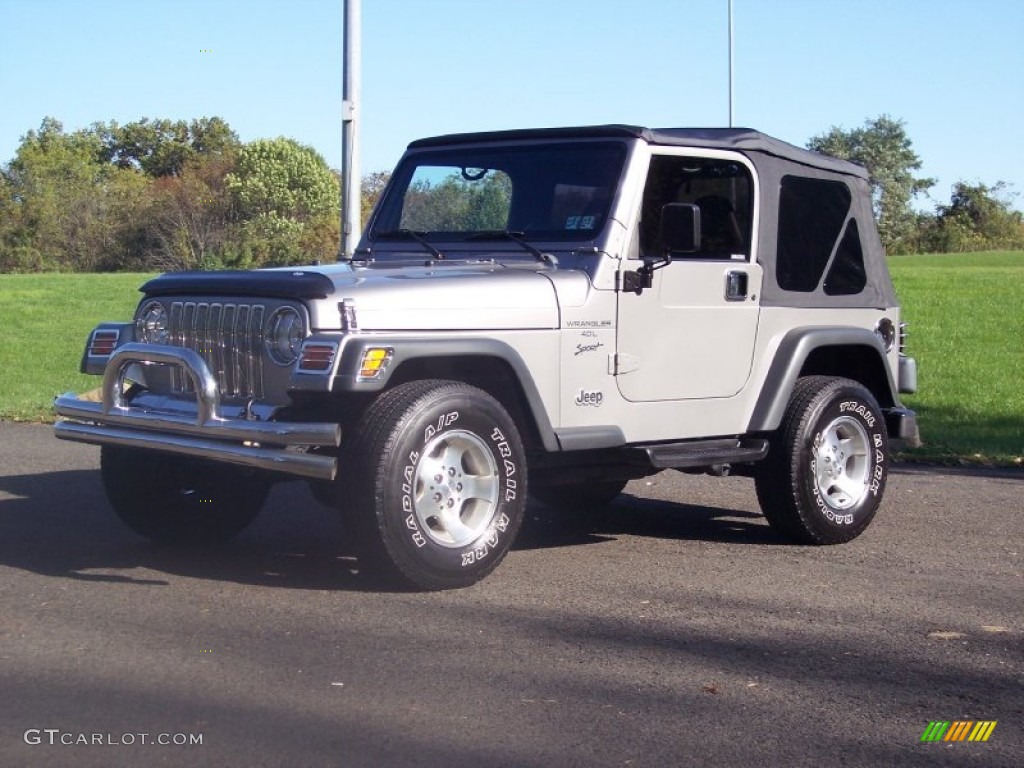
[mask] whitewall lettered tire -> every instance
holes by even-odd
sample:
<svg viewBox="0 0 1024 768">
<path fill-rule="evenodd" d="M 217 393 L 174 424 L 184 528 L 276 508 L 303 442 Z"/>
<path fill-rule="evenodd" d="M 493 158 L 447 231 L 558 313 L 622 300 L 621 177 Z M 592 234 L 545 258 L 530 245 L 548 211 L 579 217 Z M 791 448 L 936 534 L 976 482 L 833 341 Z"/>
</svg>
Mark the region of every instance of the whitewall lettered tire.
<svg viewBox="0 0 1024 768">
<path fill-rule="evenodd" d="M 758 464 L 756 479 L 757 494 L 762 510 L 772 527 L 786 537 L 802 543 L 827 544 L 846 542 L 860 535 L 874 518 L 883 497 L 889 466 L 888 438 L 884 416 L 872 394 L 861 383 L 845 378 L 814 376 L 798 379 L 780 427 L 772 437 L 768 457 Z"/>
<path fill-rule="evenodd" d="M 490 573 L 506 555 L 521 525 L 527 490 L 525 457 L 518 430 L 502 405 L 485 391 L 457 381 L 423 380 L 403 384 L 380 395 L 370 406 L 344 448 L 343 457 L 351 483 L 343 490 L 348 518 L 358 536 L 362 565 L 405 586 L 423 589 L 442 589 L 468 586 Z"/>
</svg>

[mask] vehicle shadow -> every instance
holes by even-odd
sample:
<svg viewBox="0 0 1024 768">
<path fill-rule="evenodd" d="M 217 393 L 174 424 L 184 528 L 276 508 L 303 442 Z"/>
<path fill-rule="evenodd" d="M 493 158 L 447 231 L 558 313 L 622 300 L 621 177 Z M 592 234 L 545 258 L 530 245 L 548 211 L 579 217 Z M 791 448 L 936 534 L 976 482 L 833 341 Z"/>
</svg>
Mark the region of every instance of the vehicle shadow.
<svg viewBox="0 0 1024 768">
<path fill-rule="evenodd" d="M 135 535 L 117 519 L 106 500 L 97 470 L 69 470 L 0 478 L 0 547 L 0 565 L 50 576 L 80 580 L 156 586 L 169 584 L 162 574 L 281 588 L 314 590 L 396 591 L 362 572 L 340 515 L 316 501 L 302 481 L 276 485 L 257 520 L 237 538 L 222 547 L 186 549 L 155 544 Z M 595 545 L 625 536 L 756 544 L 783 544 L 756 513 L 648 499 L 623 494 L 610 506 L 582 517 L 568 517 L 533 501 L 527 508 L 527 520 L 513 549 L 524 550 Z"/>
<path fill-rule="evenodd" d="M 235 540 L 216 548 L 181 548 L 155 544 L 134 534 L 117 519 L 106 500 L 97 470 L 71 470 L 44 474 L 0 477 L 0 492 L 11 496 L 0 501 L 0 564 L 41 574 L 72 579 L 146 585 L 168 584 L 159 574 L 165 574 L 287 588 L 333 590 L 381 590 L 387 587 L 358 576 L 356 559 L 348 547 L 339 517 L 317 503 L 302 483 L 287 483 L 275 488 L 258 519 Z"/>
<path fill-rule="evenodd" d="M 624 493 L 608 506 L 584 512 L 566 512 L 534 502 L 528 509 L 528 518 L 515 549 L 533 549 L 609 540 L 619 536 L 648 537 L 669 540 L 703 541 L 742 544 L 777 545 L 788 543 L 772 531 L 759 513 L 649 498 Z"/>
</svg>

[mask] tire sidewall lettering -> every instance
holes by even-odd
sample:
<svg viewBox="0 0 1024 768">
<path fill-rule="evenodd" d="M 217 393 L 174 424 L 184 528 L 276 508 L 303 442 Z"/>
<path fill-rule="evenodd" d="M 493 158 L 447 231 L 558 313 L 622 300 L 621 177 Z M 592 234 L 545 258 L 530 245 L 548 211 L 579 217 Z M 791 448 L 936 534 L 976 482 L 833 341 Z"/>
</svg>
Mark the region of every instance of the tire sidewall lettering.
<svg viewBox="0 0 1024 768">
<path fill-rule="evenodd" d="M 843 528 L 856 525 L 872 514 L 879 501 L 884 488 L 887 469 L 887 442 L 884 430 L 884 422 L 871 405 L 859 397 L 848 393 L 836 393 L 835 399 L 826 403 L 815 418 L 815 429 L 811 434 L 810 442 L 807 446 L 806 476 L 803 485 L 813 502 L 813 506 L 825 525 Z M 831 506 L 821 493 L 817 481 L 817 455 L 814 447 L 821 441 L 823 428 L 838 415 L 855 418 L 866 431 L 869 443 L 867 454 L 869 459 L 867 491 L 854 506 L 846 509 L 837 509 Z"/>
<path fill-rule="evenodd" d="M 501 458 L 505 477 L 504 501 L 509 502 L 515 501 L 517 497 L 518 482 L 514 477 L 517 473 L 517 466 L 511 458 L 512 450 L 505 436 L 496 425 L 490 435 L 490 439 L 495 445 Z"/>
<path fill-rule="evenodd" d="M 523 505 L 521 470 L 522 458 L 516 435 L 512 440 L 507 435 L 514 435 L 516 429 L 485 408 L 458 408 L 444 407 L 439 410 L 429 407 L 429 417 L 414 418 L 406 435 L 415 442 L 402 450 L 403 459 L 398 463 L 396 482 L 389 483 L 388 506 L 395 508 L 392 527 L 397 539 L 405 542 L 404 549 L 426 565 L 446 571 L 454 569 L 488 569 L 495 553 L 507 550 L 518 528 L 519 510 Z M 415 503 L 417 466 L 428 443 L 456 429 L 474 434 L 488 446 L 495 464 L 499 481 L 496 506 L 489 524 L 477 539 L 464 547 L 445 547 L 431 540 L 416 516 Z"/>
<path fill-rule="evenodd" d="M 873 429 L 876 423 L 876 416 L 871 410 L 869 406 L 857 400 L 847 400 L 839 403 L 839 410 L 840 414 L 852 415 L 853 414 L 859 415 L 869 428 Z"/>
</svg>

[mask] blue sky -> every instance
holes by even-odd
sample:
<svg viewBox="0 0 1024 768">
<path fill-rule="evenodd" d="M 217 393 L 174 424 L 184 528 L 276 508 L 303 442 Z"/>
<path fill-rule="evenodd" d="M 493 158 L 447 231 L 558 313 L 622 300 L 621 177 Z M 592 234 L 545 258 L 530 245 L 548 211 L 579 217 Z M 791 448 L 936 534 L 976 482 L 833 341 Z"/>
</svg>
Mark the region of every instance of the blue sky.
<svg viewBox="0 0 1024 768">
<path fill-rule="evenodd" d="M 389 170 L 411 139 L 441 133 L 502 128 L 624 122 L 654 127 L 727 125 L 727 0 L 363 0 L 362 171 Z M 0 0 L 0 163 L 11 160 L 22 135 L 50 114 L 71 130 L 110 119 L 224 117 L 244 140 L 285 135 L 317 148 L 332 167 L 339 167 L 343 0 Z M 1010 182 L 1018 194 L 1014 206 L 1024 209 L 1024 154 L 1019 141 L 1024 119 L 1024 2 L 1017 0 L 735 0 L 735 121 L 799 145 L 836 124 L 849 129 L 883 113 L 902 120 L 924 165 L 920 173 L 939 179 L 932 198 L 945 203 L 954 181 Z"/>
</svg>

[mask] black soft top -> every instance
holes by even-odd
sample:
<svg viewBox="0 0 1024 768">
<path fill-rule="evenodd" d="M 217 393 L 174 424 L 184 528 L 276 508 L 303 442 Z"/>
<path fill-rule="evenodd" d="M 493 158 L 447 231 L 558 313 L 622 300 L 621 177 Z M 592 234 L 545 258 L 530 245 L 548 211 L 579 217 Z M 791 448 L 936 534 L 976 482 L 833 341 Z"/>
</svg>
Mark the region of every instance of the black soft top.
<svg viewBox="0 0 1024 768">
<path fill-rule="evenodd" d="M 861 307 L 884 308 L 898 306 L 873 214 L 869 175 L 863 166 L 794 146 L 749 128 L 683 128 L 651 129 L 627 125 L 601 125 L 597 126 L 517 130 L 456 134 L 423 139 L 410 143 L 409 150 L 443 148 L 471 144 L 564 140 L 615 139 L 627 141 L 643 141 L 651 145 L 707 149 L 729 150 L 743 154 L 756 168 L 760 182 L 761 216 L 758 237 L 758 261 L 765 269 L 760 301 L 763 306 L 814 307 Z M 856 224 L 862 251 L 865 284 L 860 292 L 848 295 L 827 295 L 821 283 L 815 290 L 806 291 L 783 288 L 778 278 L 779 209 L 784 181 L 790 176 L 841 182 L 851 190 L 851 203 L 847 218 Z M 833 256 L 840 243 L 838 239 L 831 250 Z"/>
<path fill-rule="evenodd" d="M 651 129 L 637 126 L 613 124 L 593 126 L 510 130 L 455 134 L 420 139 L 409 144 L 409 149 L 442 147 L 456 144 L 566 139 L 597 139 L 604 138 L 639 139 L 653 145 L 711 148 L 762 154 L 810 167 L 867 179 L 868 173 L 862 166 L 792 145 L 755 130 L 747 128 L 671 128 Z"/>
</svg>

